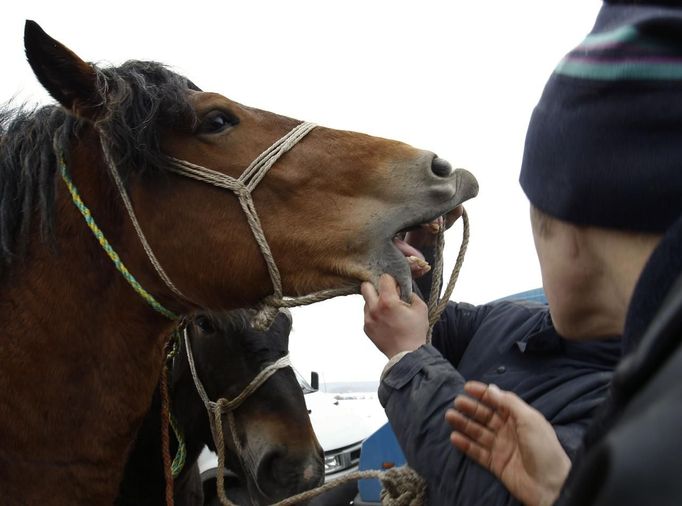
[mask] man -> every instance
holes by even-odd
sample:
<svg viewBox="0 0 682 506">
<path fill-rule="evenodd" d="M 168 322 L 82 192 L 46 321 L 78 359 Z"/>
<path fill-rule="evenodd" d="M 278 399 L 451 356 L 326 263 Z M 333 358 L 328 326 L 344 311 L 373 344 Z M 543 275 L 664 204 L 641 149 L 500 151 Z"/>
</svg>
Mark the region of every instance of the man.
<svg viewBox="0 0 682 506">
<path fill-rule="evenodd" d="M 574 341 L 622 330 L 628 354 L 614 376 L 611 394 L 585 439 L 584 447 L 564 484 L 569 465 L 542 416 L 514 395 L 476 382 L 465 387 L 470 397 L 459 397 L 447 418 L 454 429 L 452 444 L 498 475 L 518 499 L 527 504 L 552 504 L 557 497 L 560 505 L 682 505 L 681 457 L 682 453 L 682 162 L 682 12 L 678 2 L 657 1 L 623 5 L 608 1 L 602 8 L 592 32 L 581 45 L 565 57 L 548 82 L 529 127 L 520 182 L 532 204 L 531 221 L 545 286 L 557 330 Z"/>
<path fill-rule="evenodd" d="M 411 307 L 402 303 L 392 278 L 384 275 L 379 282 L 380 297 L 370 284 L 362 287 L 366 302 L 366 333 L 390 360 L 382 375 L 379 396 L 409 464 L 426 479 L 430 504 L 505 505 L 518 503 L 495 477 L 450 446 L 448 439 L 450 429 L 444 420 L 444 413 L 457 394 L 461 393 L 466 379 L 493 381 L 516 392 L 538 409 L 554 426 L 563 450 L 571 455 L 575 453 L 594 410 L 606 396 L 613 369 L 621 354 L 620 340 L 613 339 L 598 343 L 573 343 L 562 339 L 555 331 L 546 304 L 504 301 L 478 306 L 450 303 L 434 327 L 433 346 L 425 346 L 427 328 L 425 304 L 415 297 Z M 418 249 L 400 245 L 404 253 L 417 253 L 421 250 L 431 257 L 433 235 L 423 231 L 408 233 L 407 242 Z M 429 293 L 429 281 L 426 275 L 416 280 L 422 292 Z M 419 262 L 413 262 L 413 273 L 422 274 Z"/>
</svg>

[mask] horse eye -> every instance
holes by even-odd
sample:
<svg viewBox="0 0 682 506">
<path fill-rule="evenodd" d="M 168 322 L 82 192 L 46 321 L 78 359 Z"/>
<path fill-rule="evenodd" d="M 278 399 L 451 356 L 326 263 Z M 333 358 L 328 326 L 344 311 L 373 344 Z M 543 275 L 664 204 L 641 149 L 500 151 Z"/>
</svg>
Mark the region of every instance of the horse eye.
<svg viewBox="0 0 682 506">
<path fill-rule="evenodd" d="M 197 130 L 197 133 L 206 134 L 215 134 L 220 133 L 230 128 L 239 124 L 239 119 L 235 116 L 224 111 L 213 111 L 205 116 L 202 120 Z"/>
<path fill-rule="evenodd" d="M 200 315 L 195 318 L 195 324 L 202 332 L 207 334 L 212 333 L 216 330 L 215 329 L 211 321 L 205 316 Z"/>
</svg>

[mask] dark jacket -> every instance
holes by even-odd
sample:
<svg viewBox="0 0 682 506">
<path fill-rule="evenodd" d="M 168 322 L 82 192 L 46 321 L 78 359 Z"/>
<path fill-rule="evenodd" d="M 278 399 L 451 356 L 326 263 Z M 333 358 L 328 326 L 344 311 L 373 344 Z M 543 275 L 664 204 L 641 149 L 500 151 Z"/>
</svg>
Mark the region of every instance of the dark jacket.
<svg viewBox="0 0 682 506">
<path fill-rule="evenodd" d="M 562 445 L 569 455 L 573 456 L 595 409 L 606 396 L 613 369 L 621 355 L 621 342 L 615 339 L 589 343 L 573 343 L 562 339 L 555 333 L 546 304 L 507 301 L 478 306 L 450 303 L 434 328 L 433 346 L 426 345 L 404 356 L 384 377 L 379 389 L 379 397 L 410 465 L 425 478 L 428 484 L 429 504 L 437 506 L 454 505 L 499 505 L 518 504 L 495 477 L 453 448 L 449 441 L 450 427 L 444 422 L 444 414 L 457 394 L 462 393 L 465 380 L 480 380 L 514 392 L 541 412 L 553 424 Z"/>
<path fill-rule="evenodd" d="M 575 506 L 599 505 L 603 506 L 682 505 L 682 275 L 682 218 L 667 233 L 648 261 L 634 291 L 626 321 L 624 342 L 635 351 L 626 356 L 614 375 L 611 395 L 588 432 L 584 448 L 575 463 L 557 504 Z"/>
</svg>

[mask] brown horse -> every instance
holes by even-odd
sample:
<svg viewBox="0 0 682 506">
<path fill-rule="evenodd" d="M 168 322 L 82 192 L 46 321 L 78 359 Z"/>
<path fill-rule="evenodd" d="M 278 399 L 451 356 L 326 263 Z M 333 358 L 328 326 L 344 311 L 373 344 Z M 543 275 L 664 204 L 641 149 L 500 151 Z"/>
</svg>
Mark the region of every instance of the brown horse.
<svg viewBox="0 0 682 506">
<path fill-rule="evenodd" d="M 215 93 L 209 93 L 157 63 L 132 61 L 118 67 L 100 68 L 87 63 L 32 22 L 26 22 L 25 44 L 28 61 L 40 82 L 60 105 L 0 114 L 0 329 L 0 492 L 3 504 L 112 504 L 135 433 L 148 408 L 163 361 L 163 347 L 172 323 L 131 289 L 132 280 L 116 271 L 123 263 L 158 306 L 180 315 L 196 307 L 227 309 L 255 304 L 273 291 L 268 268 L 234 193 L 169 172 L 174 157 L 236 178 L 274 142 L 297 127 L 298 121 L 244 106 Z M 477 193 L 476 179 L 464 171 L 455 171 L 433 154 L 398 142 L 317 126 L 276 163 L 252 195 L 286 295 L 298 295 L 335 287 L 356 287 L 364 280 L 375 281 L 384 270 L 393 274 L 409 294 L 409 266 L 392 239 L 397 232 L 439 216 Z M 174 293 L 153 268 L 123 203 L 122 192 L 111 177 L 118 172 L 140 225 L 161 266 L 185 298 Z M 76 207 L 61 175 L 67 171 L 89 211 Z M 121 258 L 112 263 L 101 247 L 105 237 Z M 96 241 L 80 213 L 100 226 Z"/>
<path fill-rule="evenodd" d="M 245 483 L 250 497 L 238 504 L 270 504 L 321 484 L 324 479 L 323 453 L 312 427 L 301 388 L 292 369 L 287 367 L 279 370 L 262 385 L 234 412 L 237 435 L 229 433 L 229 424 L 224 420 L 227 465 Z M 188 319 L 188 337 L 199 377 L 211 399 L 234 399 L 265 366 L 288 355 L 288 344 L 292 318 L 285 312 L 281 312 L 266 332 L 254 331 L 249 324 L 249 314 L 242 309 L 225 313 L 199 313 Z M 169 391 L 171 404 L 186 444 L 186 462 L 175 483 L 175 502 L 176 506 L 201 505 L 202 486 L 195 463 L 205 444 L 215 451 L 207 410 L 196 389 L 190 369 L 184 340 L 171 368 Z M 150 411 L 145 418 L 127 465 L 116 506 L 165 505 L 165 483 L 161 457 L 161 402 L 157 391 Z M 238 438 L 243 454 L 235 449 L 234 437 Z M 172 448 L 174 455 L 177 448 L 174 440 Z"/>
</svg>

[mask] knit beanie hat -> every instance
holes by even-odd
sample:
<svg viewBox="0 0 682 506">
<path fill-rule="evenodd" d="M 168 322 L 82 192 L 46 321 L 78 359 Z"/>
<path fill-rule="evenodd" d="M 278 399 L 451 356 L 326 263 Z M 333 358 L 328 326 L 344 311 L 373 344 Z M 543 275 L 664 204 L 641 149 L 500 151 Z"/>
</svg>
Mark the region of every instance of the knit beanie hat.
<svg viewBox="0 0 682 506">
<path fill-rule="evenodd" d="M 682 8 L 649 4 L 617 5 L 603 4 L 593 30 L 579 46 L 565 56 L 553 72 L 533 113 L 528 129 L 520 177 L 520 183 L 531 203 L 546 214 L 570 223 L 645 232 L 663 233 L 682 213 Z"/>
</svg>

